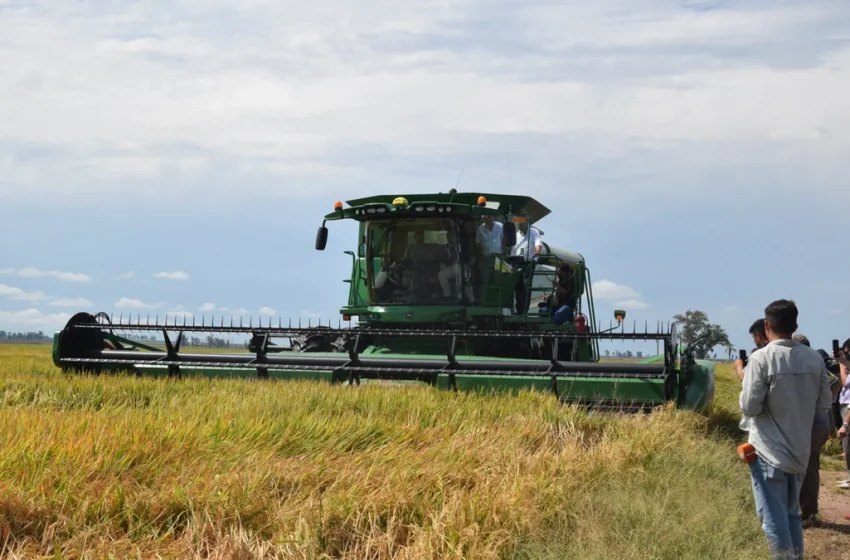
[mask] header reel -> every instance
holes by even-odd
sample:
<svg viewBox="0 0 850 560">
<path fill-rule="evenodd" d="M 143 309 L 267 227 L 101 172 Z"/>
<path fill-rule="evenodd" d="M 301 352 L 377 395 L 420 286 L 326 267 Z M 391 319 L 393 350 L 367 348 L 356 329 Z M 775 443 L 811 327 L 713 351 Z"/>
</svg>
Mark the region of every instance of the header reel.
<svg viewBox="0 0 850 560">
<path fill-rule="evenodd" d="M 111 318 L 103 314 L 77 313 L 55 339 L 54 362 L 64 370 L 75 372 L 128 372 L 140 375 L 230 377 L 321 380 L 331 383 L 360 384 L 361 380 L 385 380 L 422 383 L 454 390 L 516 390 L 533 388 L 552 392 L 564 401 L 611 408 L 647 409 L 672 400 L 684 406 L 701 406 L 699 402 L 690 403 L 687 392 L 690 368 L 679 369 L 676 357 L 678 343 L 675 325 L 629 332 L 611 332 L 623 327 L 624 312 L 618 315 L 618 325 L 599 333 L 540 333 L 446 329 L 404 329 L 352 326 L 337 326 L 265 324 L 212 322 L 151 321 L 140 316 L 128 320 Z M 654 364 L 573 362 L 554 359 L 513 359 L 458 355 L 459 345 L 480 337 L 512 338 L 529 337 L 547 339 L 555 357 L 560 344 L 582 339 L 662 341 L 664 345 L 663 361 Z M 250 344 L 239 351 L 187 352 L 182 349 L 187 333 L 250 334 Z M 439 339 L 445 341 L 445 354 L 409 355 L 381 353 L 381 341 L 400 337 L 407 339 Z M 164 348 L 127 338 L 130 332 L 162 332 Z M 273 339 L 290 339 L 290 346 L 272 344 Z"/>
</svg>

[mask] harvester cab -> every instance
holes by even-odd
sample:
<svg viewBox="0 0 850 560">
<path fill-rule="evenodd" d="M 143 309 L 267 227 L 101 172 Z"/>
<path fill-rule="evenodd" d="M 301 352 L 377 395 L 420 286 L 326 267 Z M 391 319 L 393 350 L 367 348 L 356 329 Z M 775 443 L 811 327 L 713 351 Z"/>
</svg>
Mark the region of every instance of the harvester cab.
<svg viewBox="0 0 850 560">
<path fill-rule="evenodd" d="M 696 360 L 689 350 L 680 351 L 675 324 L 625 332 L 625 311 L 615 311 L 616 324 L 605 330 L 595 319 L 590 272 L 582 255 L 549 245 L 537 223 L 551 211 L 530 196 L 460 193 L 453 189 L 449 193 L 372 196 L 335 204 L 317 232 L 315 249 L 325 250 L 328 238 L 327 221 L 352 220 L 358 224 L 356 248 L 345 253 L 352 258 L 347 302 L 339 308 L 342 319 L 338 326 L 277 324 L 236 321 L 164 321 L 139 316 L 134 319 L 77 313 L 54 339 L 54 362 L 63 369 L 77 371 L 129 371 L 148 374 L 226 376 L 234 375 L 356 383 L 365 380 L 415 381 L 458 390 L 505 390 L 536 389 L 554 392 L 563 401 L 621 408 L 651 408 L 671 401 L 688 408 L 702 409 L 713 399 L 714 369 L 712 362 Z M 599 342 L 603 340 L 664 342 L 664 351 L 658 359 L 648 363 L 600 362 Z M 193 353 L 180 350 L 184 334 L 191 332 L 250 335 L 246 351 Z M 133 341 L 121 331 L 161 331 L 165 349 Z M 272 339 L 289 339 L 289 346 L 272 344 Z M 178 333 L 174 343 L 168 332 Z"/>
<path fill-rule="evenodd" d="M 353 263 L 348 302 L 341 310 L 342 315 L 373 323 L 382 322 L 426 323 L 453 320 L 472 322 L 507 315 L 526 315 L 531 299 L 554 294 L 553 282 L 555 267 L 563 260 L 564 252 L 549 252 L 542 263 L 539 257 L 539 232 L 529 226 L 550 212 L 531 198 L 518 196 L 504 197 L 492 202 L 484 195 L 459 194 L 453 191 L 448 194 L 369 198 L 350 201 L 347 209 L 337 202 L 334 212 L 327 215 L 317 235 L 316 249 L 324 250 L 328 238 L 327 221 L 349 219 L 359 222 L 358 253 L 351 252 Z M 583 261 L 580 255 L 570 254 L 567 259 L 573 266 Z"/>
</svg>

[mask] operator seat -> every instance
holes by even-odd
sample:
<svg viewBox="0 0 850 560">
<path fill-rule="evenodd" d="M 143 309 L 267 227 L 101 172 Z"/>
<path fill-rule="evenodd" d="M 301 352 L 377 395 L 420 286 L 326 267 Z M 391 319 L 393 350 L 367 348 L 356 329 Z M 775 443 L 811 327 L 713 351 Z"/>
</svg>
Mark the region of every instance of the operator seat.
<svg viewBox="0 0 850 560">
<path fill-rule="evenodd" d="M 412 274 L 410 290 L 411 294 L 415 294 L 417 298 L 426 297 L 433 291 L 439 289 L 438 278 L 441 263 L 448 264 L 450 259 L 445 245 L 438 243 L 423 243 L 410 245 L 405 258 L 410 262 Z"/>
</svg>

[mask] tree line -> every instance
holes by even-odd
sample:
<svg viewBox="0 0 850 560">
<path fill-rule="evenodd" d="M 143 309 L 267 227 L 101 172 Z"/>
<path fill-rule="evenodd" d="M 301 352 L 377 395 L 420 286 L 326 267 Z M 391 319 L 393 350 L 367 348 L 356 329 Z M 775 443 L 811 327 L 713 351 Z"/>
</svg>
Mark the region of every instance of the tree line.
<svg viewBox="0 0 850 560">
<path fill-rule="evenodd" d="M 221 348 L 241 347 L 247 345 L 247 343 L 237 343 L 218 337 L 209 334 L 206 338 L 195 336 L 188 337 L 184 336 L 182 346 L 200 347 Z M 163 339 L 152 335 L 131 335 L 123 337 L 133 341 L 148 343 L 164 343 Z M 174 341 L 176 337 L 169 335 L 170 339 Z"/>
<path fill-rule="evenodd" d="M 43 331 L 33 332 L 9 332 L 0 330 L 0 341 L 15 342 L 25 341 L 32 342 L 36 341 L 38 342 L 51 340 L 51 338 L 46 336 Z"/>
</svg>

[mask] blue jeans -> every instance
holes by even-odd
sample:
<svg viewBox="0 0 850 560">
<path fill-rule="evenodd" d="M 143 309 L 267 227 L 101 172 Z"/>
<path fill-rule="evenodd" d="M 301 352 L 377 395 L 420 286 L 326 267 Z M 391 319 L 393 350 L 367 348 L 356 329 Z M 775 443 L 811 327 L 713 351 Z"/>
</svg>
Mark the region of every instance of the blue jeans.
<svg viewBox="0 0 850 560">
<path fill-rule="evenodd" d="M 750 466 L 756 511 L 767 539 L 772 559 L 803 559 L 803 539 L 802 520 L 799 509 L 799 498 L 803 475 L 787 473 L 773 467 L 758 456 Z"/>
<path fill-rule="evenodd" d="M 571 320 L 572 320 L 572 308 L 567 305 L 563 305 L 557 309 L 553 315 L 553 323 L 559 325 Z"/>
</svg>

